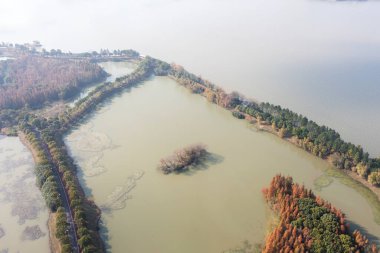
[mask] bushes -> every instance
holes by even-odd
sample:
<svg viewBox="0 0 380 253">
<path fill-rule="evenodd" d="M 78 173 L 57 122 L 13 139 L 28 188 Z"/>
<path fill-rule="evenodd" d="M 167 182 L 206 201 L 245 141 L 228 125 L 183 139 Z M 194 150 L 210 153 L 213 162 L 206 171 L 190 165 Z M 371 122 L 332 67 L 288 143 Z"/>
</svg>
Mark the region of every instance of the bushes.
<svg viewBox="0 0 380 253">
<path fill-rule="evenodd" d="M 368 180 L 371 184 L 376 186 L 380 186 L 380 171 L 373 171 L 373 173 L 372 171 L 368 177 Z"/>
<path fill-rule="evenodd" d="M 174 172 L 182 172 L 188 170 L 190 166 L 199 164 L 206 157 L 208 153 L 204 145 L 199 144 L 197 145 L 192 145 L 176 151 L 175 150 L 174 154 L 168 157 L 161 160 L 159 166 L 158 164 L 158 169 L 162 171 L 165 175 Z"/>
<path fill-rule="evenodd" d="M 232 114 L 233 116 L 239 119 L 244 119 L 245 117 L 245 115 L 244 114 L 237 111 L 233 111 Z"/>
<path fill-rule="evenodd" d="M 64 208 L 60 207 L 62 208 L 57 209 L 56 216 L 56 234 L 55 234 L 57 238 L 61 243 L 62 248 L 62 252 L 72 252 L 72 248 L 70 243 L 70 239 L 68 233 L 70 227 L 68 223 L 67 222 L 67 217 Z"/>
<path fill-rule="evenodd" d="M 25 133 L 26 138 L 33 147 L 37 155 L 38 160 L 35 167 L 36 181 L 37 186 L 40 188 L 48 208 L 53 212 L 62 205 L 62 200 L 61 200 L 56 179 L 52 171 L 50 162 L 40 142 L 35 134 L 32 130 L 32 127 L 28 124 L 24 122 L 24 123 L 20 125 L 20 130 Z"/>
<path fill-rule="evenodd" d="M 47 179 L 43 184 L 41 188 L 42 194 L 45 200 L 47 205 L 50 209 L 50 210 L 55 211 L 58 207 L 62 206 L 62 202 L 58 190 L 58 186 L 53 175 L 47 178 Z"/>
<path fill-rule="evenodd" d="M 369 170 L 368 166 L 366 164 L 360 163 L 356 166 L 356 171 L 358 175 L 364 178 L 367 178 Z"/>
</svg>

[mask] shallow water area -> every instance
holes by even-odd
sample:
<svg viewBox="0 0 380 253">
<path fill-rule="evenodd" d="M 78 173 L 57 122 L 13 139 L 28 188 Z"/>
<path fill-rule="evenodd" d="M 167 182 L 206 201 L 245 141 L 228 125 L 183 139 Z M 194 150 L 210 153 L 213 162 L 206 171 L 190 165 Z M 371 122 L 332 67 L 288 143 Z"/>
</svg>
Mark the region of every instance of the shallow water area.
<svg viewBox="0 0 380 253">
<path fill-rule="evenodd" d="M 278 173 L 293 176 L 296 182 L 304 184 L 345 212 L 350 220 L 359 225 L 375 239 L 380 236 L 380 226 L 375 222 L 374 205 L 354 187 L 347 183 L 350 179 L 341 175 L 335 177 L 328 173 L 329 168 L 326 162 L 313 156 L 285 141 L 275 136 L 257 130 L 246 122 L 237 120 L 227 111 L 207 102 L 204 98 L 191 93 L 167 77 L 156 77 L 115 98 L 100 111 L 65 138 L 70 151 L 80 168 L 79 175 L 87 192 L 103 210 L 102 220 L 105 226 L 102 232 L 111 252 L 220 252 L 241 246 L 245 240 L 252 244 L 263 242 L 267 226 L 267 208 L 261 194 L 261 189 L 269 184 L 272 177 Z M 165 175 L 156 170 L 160 159 L 169 155 L 175 150 L 193 143 L 204 143 L 214 158 L 206 166 L 190 173 Z M 87 143 L 95 143 L 96 165 L 104 168 L 103 172 L 96 175 L 88 175 L 86 169 L 91 159 L 88 155 Z"/>
<path fill-rule="evenodd" d="M 19 252 L 23 253 L 36 252 L 42 252 L 40 253 L 50 252 L 49 243 L 49 238 L 47 225 L 48 215 L 48 211 L 46 207 L 40 191 L 35 184 L 34 163 L 30 153 L 17 137 L 8 137 L 0 136 L 0 202 L 1 206 L 0 215 L 0 252 Z"/>
<path fill-rule="evenodd" d="M 136 64 L 132 62 L 128 61 L 106 61 L 104 62 L 99 62 L 98 65 L 99 65 L 110 75 L 106 78 L 105 82 L 113 82 L 117 78 L 131 73 L 135 70 L 136 66 Z M 86 87 L 68 104 L 70 107 L 74 107 L 76 103 L 80 100 L 84 98 L 92 91 L 97 87 L 103 84 L 104 82 L 99 82 Z"/>
<path fill-rule="evenodd" d="M 137 65 L 133 62 L 127 61 L 106 61 L 104 62 L 100 62 L 98 63 L 106 72 L 110 74 L 106 81 L 109 82 L 113 82 L 117 78 L 122 76 L 127 75 L 134 71 Z"/>
</svg>

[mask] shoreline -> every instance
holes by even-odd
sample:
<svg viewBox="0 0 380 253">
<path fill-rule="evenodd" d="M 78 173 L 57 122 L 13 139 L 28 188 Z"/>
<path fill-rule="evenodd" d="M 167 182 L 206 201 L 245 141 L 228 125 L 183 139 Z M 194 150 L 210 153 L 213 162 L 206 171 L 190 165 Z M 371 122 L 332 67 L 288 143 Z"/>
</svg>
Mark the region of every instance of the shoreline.
<svg viewBox="0 0 380 253">
<path fill-rule="evenodd" d="M 369 189 L 373 193 L 376 195 L 378 201 L 380 202 L 380 188 L 377 188 L 369 183 L 367 181 L 351 171 L 339 169 L 334 166 L 329 158 L 322 158 L 318 157 L 303 149 L 297 144 L 297 140 L 293 138 L 281 138 L 278 131 L 272 128 L 272 126 L 266 123 L 261 123 L 255 118 L 249 115 L 246 115 L 245 120 L 248 124 L 256 128 L 257 130 L 266 132 L 275 135 L 288 142 L 303 150 L 312 155 L 323 160 L 328 164 L 332 166 L 336 170 L 341 171 L 352 179 L 359 183 L 364 187 Z M 54 232 L 56 230 L 54 213 L 49 211 L 49 218 L 47 222 L 49 233 L 49 246 L 51 252 L 61 252 L 61 246 L 59 240 L 55 237 Z M 39 160 L 37 156 L 37 152 L 30 143 L 26 140 L 24 132 L 18 131 L 18 137 L 23 144 L 29 149 L 32 155 L 34 162 L 37 164 Z M 98 222 L 101 215 L 98 215 Z"/>
<path fill-rule="evenodd" d="M 288 142 L 307 153 L 326 162 L 329 165 L 335 170 L 343 172 L 346 175 L 356 182 L 361 184 L 364 187 L 368 189 L 376 196 L 380 204 L 380 188 L 375 186 L 371 184 L 366 180 L 354 172 L 350 170 L 337 168 L 333 163 L 331 159 L 331 155 L 325 158 L 322 158 L 318 156 L 314 155 L 310 152 L 309 152 L 298 145 L 297 141 L 298 140 L 293 137 L 289 138 L 286 137 L 282 138 L 279 136 L 279 132 L 274 130 L 270 125 L 262 124 L 258 123 L 256 119 L 255 118 L 256 122 L 252 123 L 249 120 L 245 119 L 249 124 L 253 126 L 257 129 L 274 135 Z M 247 117 L 251 117 L 253 116 L 249 116 Z"/>
<path fill-rule="evenodd" d="M 342 171 L 343 173 L 362 185 L 376 195 L 378 201 L 380 202 L 380 188 L 377 188 L 355 173 L 351 171 L 339 169 L 334 166 L 329 158 L 331 157 L 323 158 L 318 157 L 303 149 L 297 144 L 297 140 L 293 138 L 281 138 L 278 131 L 272 128 L 272 126 L 266 123 L 261 123 L 256 119 L 252 116 L 246 115 L 245 121 L 250 125 L 256 128 L 257 130 L 272 134 L 290 143 L 312 155 L 325 161 L 327 164 L 332 166 L 334 170 Z M 49 231 L 49 242 L 50 252 L 61 252 L 61 246 L 59 240 L 54 236 L 56 230 L 55 223 L 55 214 L 49 211 L 49 218 L 47 222 L 47 226 Z M 27 140 L 23 132 L 19 131 L 18 133 L 18 137 L 24 146 L 28 148 L 32 155 L 34 162 L 38 163 L 37 151 L 33 147 Z M 99 215 L 97 220 L 99 221 L 101 215 Z"/>
<path fill-rule="evenodd" d="M 363 186 L 367 188 L 376 195 L 378 200 L 380 201 L 380 188 L 374 186 L 367 181 L 363 178 L 356 174 L 355 172 L 347 170 L 342 170 L 344 173 L 357 182 L 363 185 Z M 333 168 L 337 169 L 336 167 Z"/>
<path fill-rule="evenodd" d="M 56 228 L 55 224 L 55 214 L 51 212 L 48 207 L 49 217 L 46 223 L 49 231 L 49 244 L 50 252 L 61 252 L 61 247 L 60 243 L 58 239 L 55 235 Z M 29 143 L 25 137 L 25 135 L 23 132 L 19 131 L 18 133 L 18 137 L 21 142 L 24 146 L 28 148 L 28 149 L 31 153 L 35 164 L 37 164 L 39 160 L 38 158 L 36 149 Z"/>
<path fill-rule="evenodd" d="M 273 128 L 271 123 L 266 122 L 268 121 L 258 119 L 257 117 L 241 110 L 235 105 L 231 107 L 223 102 L 223 98 L 230 94 L 225 93 L 223 89 L 216 85 L 200 77 L 186 71 L 182 66 L 173 64 L 172 69 L 173 73 L 167 75 L 169 78 L 175 81 L 180 85 L 185 87 L 193 93 L 204 97 L 209 102 L 223 108 L 232 113 L 232 115 L 238 119 L 243 119 L 258 130 L 267 132 L 273 134 L 282 139 L 290 143 L 312 155 L 325 161 L 337 171 L 341 171 L 353 180 L 372 192 L 376 197 L 379 205 L 380 203 L 380 187 L 377 187 L 371 184 L 365 179 L 361 177 L 350 170 L 346 169 L 340 169 L 333 164 L 331 157 L 339 155 L 337 152 L 330 153 L 325 158 L 314 154 L 308 150 L 299 145 L 300 139 L 294 136 L 288 137 L 282 133 L 280 128 Z M 235 92 L 235 95 L 240 99 L 246 100 L 245 96 Z M 256 99 L 249 99 L 248 101 L 253 101 L 257 103 Z M 182 72 L 186 73 L 182 76 L 181 76 Z M 180 74 L 176 76 L 179 72 Z"/>
<path fill-rule="evenodd" d="M 39 128 L 26 122 L 19 126 L 19 137 L 21 141 L 32 153 L 33 158 L 36 164 L 43 162 L 51 163 L 51 174 L 58 179 L 57 186 L 54 194 L 58 195 L 63 203 L 57 205 L 66 209 L 68 213 L 67 220 L 68 231 L 63 232 L 59 224 L 55 224 L 61 215 L 49 210 L 50 214 L 48 224 L 50 245 L 50 249 L 54 252 L 66 252 L 66 248 L 69 247 L 76 252 L 82 251 L 87 252 L 106 252 L 106 245 L 102 237 L 99 232 L 99 222 L 101 218 L 101 211 L 94 201 L 87 197 L 79 181 L 77 173 L 77 167 L 72 158 L 67 152 L 66 146 L 63 140 L 64 136 L 86 116 L 96 109 L 98 105 L 108 98 L 126 89 L 141 83 L 153 73 L 153 66 L 158 63 L 153 58 L 147 58 L 135 71 L 128 75 L 122 77 L 112 83 L 104 83 L 88 94 L 85 98 L 81 99 L 75 107 L 68 109 L 65 113 L 61 113 L 56 125 L 47 119 L 48 125 Z M 27 137 L 30 132 L 35 139 L 41 142 L 41 147 L 34 147 L 33 142 Z M 40 150 L 47 154 L 44 162 L 44 158 L 40 158 Z M 55 231 L 61 231 L 57 236 Z M 70 244 L 67 242 L 62 240 L 69 240 Z M 33 116 L 39 119 L 38 115 Z M 45 179 L 44 184 L 48 181 Z M 69 237 L 71 233 L 73 237 Z"/>
</svg>

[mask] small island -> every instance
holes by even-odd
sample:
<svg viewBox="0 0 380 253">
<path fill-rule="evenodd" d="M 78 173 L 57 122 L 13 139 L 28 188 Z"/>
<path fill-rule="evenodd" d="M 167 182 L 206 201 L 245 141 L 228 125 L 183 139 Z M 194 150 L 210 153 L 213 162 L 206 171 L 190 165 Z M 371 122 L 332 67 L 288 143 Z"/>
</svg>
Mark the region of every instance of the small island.
<svg viewBox="0 0 380 253">
<path fill-rule="evenodd" d="M 198 165 L 207 157 L 208 153 L 205 145 L 201 144 L 195 144 L 175 151 L 171 156 L 161 159 L 157 168 L 165 174 L 169 174 L 174 172 L 179 173 L 187 171 L 192 167 Z"/>
<path fill-rule="evenodd" d="M 373 244 L 358 230 L 351 231 L 346 220 L 345 214 L 303 186 L 293 182 L 293 178 L 277 175 L 272 180 L 269 187 L 262 190 L 265 200 L 278 218 L 278 221 L 274 228 L 266 237 L 265 244 L 262 250 L 263 253 L 288 252 L 325 252 L 329 253 L 342 252 L 369 252 L 374 253 L 378 252 L 377 246 Z"/>
</svg>

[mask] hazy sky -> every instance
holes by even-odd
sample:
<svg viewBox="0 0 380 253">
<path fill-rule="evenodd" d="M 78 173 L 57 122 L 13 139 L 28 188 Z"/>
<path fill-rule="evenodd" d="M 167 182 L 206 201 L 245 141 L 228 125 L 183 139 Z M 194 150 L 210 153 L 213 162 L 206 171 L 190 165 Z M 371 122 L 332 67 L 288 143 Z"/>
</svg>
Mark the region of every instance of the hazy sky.
<svg viewBox="0 0 380 253">
<path fill-rule="evenodd" d="M 296 53 L 302 55 L 320 54 L 328 47 L 337 50 L 333 54 L 350 50 L 350 44 L 370 46 L 379 46 L 380 38 L 378 31 L 378 8 L 373 8 L 374 4 L 358 3 L 333 3 L 328 1 L 306 0 L 253 0 L 230 1 L 226 0 L 193 0 L 189 1 L 151 0 L 33 0 L 2 0 L 0 12 L 0 30 L 1 40 L 18 40 L 23 41 L 39 39 L 48 47 L 57 47 L 75 50 L 99 49 L 99 47 L 128 47 L 137 46 L 144 49 L 148 45 L 154 46 L 152 40 L 160 45 L 172 39 L 178 43 L 190 40 L 198 48 L 204 41 L 208 44 L 224 39 L 228 34 L 230 46 L 236 46 L 249 41 L 254 42 L 257 52 L 269 47 L 275 54 L 286 49 L 288 55 Z M 170 45 L 175 51 L 179 45 Z"/>
</svg>

